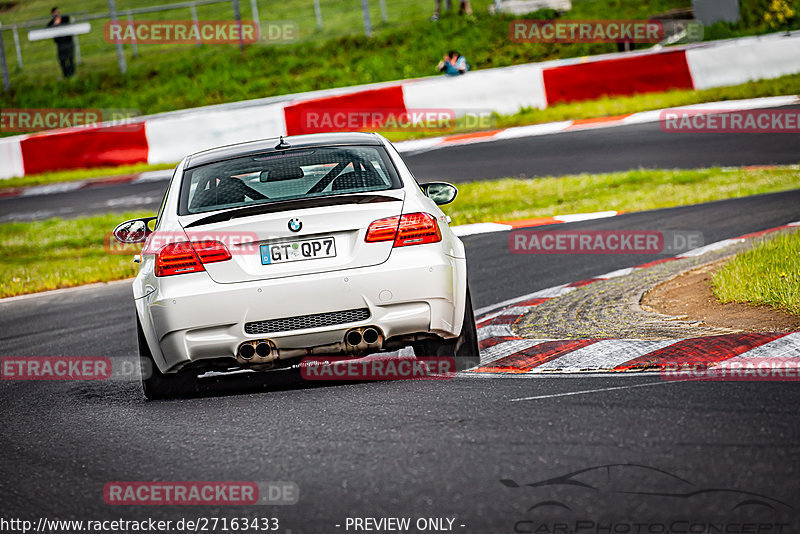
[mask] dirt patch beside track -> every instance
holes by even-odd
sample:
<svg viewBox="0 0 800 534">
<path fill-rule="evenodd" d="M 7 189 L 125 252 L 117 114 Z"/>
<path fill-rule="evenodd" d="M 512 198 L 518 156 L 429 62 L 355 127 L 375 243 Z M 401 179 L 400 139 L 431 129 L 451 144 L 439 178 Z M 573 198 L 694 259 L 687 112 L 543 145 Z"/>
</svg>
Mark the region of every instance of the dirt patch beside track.
<svg viewBox="0 0 800 534">
<path fill-rule="evenodd" d="M 699 321 L 705 324 L 748 332 L 783 332 L 800 330 L 800 317 L 789 315 L 766 306 L 755 306 L 739 303 L 720 303 L 713 293 L 710 285 L 713 274 L 725 264 L 728 259 L 724 259 L 684 272 L 658 285 L 643 295 L 641 305 L 644 310 L 672 316 L 682 320 Z"/>
<path fill-rule="evenodd" d="M 534 339 L 618 339 L 667 340 L 749 332 L 787 332 L 800 330 L 800 320 L 765 307 L 754 307 L 742 304 L 719 304 L 707 284 L 713 270 L 735 254 L 748 249 L 764 238 L 756 237 L 696 256 L 680 258 L 639 269 L 623 276 L 596 280 L 565 294 L 538 304 L 514 323 L 511 329 L 520 337 Z"/>
</svg>

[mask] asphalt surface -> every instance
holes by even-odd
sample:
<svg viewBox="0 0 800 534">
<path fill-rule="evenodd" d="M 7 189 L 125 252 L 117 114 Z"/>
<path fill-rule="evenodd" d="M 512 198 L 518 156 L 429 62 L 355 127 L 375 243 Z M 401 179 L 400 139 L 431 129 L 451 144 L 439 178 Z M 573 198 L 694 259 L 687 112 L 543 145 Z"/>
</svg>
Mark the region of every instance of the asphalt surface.
<svg viewBox="0 0 800 534">
<path fill-rule="evenodd" d="M 645 168 L 693 168 L 719 166 L 794 164 L 800 162 L 797 135 L 782 133 L 772 134 L 734 133 L 665 133 L 658 122 L 578 131 L 444 148 L 403 156 L 419 181 L 447 180 L 456 183 L 465 181 L 511 177 L 534 177 L 589 172 L 606 172 Z M 43 219 L 56 216 L 63 217 L 131 210 L 157 210 L 167 185 L 166 180 L 134 184 L 121 184 L 90 188 L 66 193 L 8 198 L 0 198 L 0 221 Z M 789 106 L 781 109 L 792 109 L 800 106 Z"/>
<path fill-rule="evenodd" d="M 3 429 L 0 435 L 0 500 L 3 518 L 100 519 L 278 517 L 280 533 L 355 532 L 346 518 L 381 517 L 452 518 L 454 532 L 621 533 L 796 532 L 799 527 L 800 389 L 792 382 L 664 382 L 656 375 L 608 377 L 504 378 L 301 386 L 285 377 L 272 383 L 236 379 L 214 383 L 204 397 L 147 403 L 133 381 L 53 382 L 0 381 Z M 116 284 L 0 302 L 0 356 L 103 356 L 135 362 L 133 313 L 128 283 Z M 514 255 L 509 252 L 506 232 L 465 237 L 475 307 L 481 307 L 529 292 L 657 259 L 656 255 Z M 800 190 L 564 225 L 558 228 L 686 230 L 702 232 L 707 243 L 800 220 Z M 300 489 L 300 503 L 288 506 L 214 507 L 184 506 L 108 506 L 102 496 L 107 481 L 293 481 Z M 585 469 L 589 471 L 553 483 L 525 486 Z"/>
</svg>

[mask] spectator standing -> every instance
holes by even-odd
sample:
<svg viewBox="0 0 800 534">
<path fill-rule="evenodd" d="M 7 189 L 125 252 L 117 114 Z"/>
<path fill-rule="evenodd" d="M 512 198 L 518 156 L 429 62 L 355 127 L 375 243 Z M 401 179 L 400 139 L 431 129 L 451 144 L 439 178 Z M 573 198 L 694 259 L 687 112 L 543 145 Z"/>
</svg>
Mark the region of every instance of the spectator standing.
<svg viewBox="0 0 800 534">
<path fill-rule="evenodd" d="M 57 48 L 58 59 L 65 79 L 73 76 L 75 72 L 75 66 L 74 55 L 75 55 L 73 35 L 54 37 Z M 51 27 L 65 25 L 70 23 L 70 18 L 66 15 L 61 15 L 60 11 L 58 7 L 53 7 L 51 11 L 52 18 L 46 26 Z"/>
<path fill-rule="evenodd" d="M 472 10 L 471 5 L 469 0 L 461 0 L 459 3 L 459 14 L 462 15 L 466 14 L 468 16 L 472 16 Z M 439 19 L 441 12 L 442 4 L 442 0 L 435 0 L 435 10 L 430 20 L 435 21 Z M 445 0 L 445 11 L 449 11 L 451 8 L 451 0 Z"/>
</svg>

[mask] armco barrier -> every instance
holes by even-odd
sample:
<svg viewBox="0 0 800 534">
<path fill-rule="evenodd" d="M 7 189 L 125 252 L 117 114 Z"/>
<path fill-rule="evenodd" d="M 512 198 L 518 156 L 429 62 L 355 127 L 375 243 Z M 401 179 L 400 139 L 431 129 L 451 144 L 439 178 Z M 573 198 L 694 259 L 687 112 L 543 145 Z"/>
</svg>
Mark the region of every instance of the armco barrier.
<svg viewBox="0 0 800 534">
<path fill-rule="evenodd" d="M 713 46 L 702 46 L 691 48 L 686 51 L 688 65 L 695 89 L 702 89 L 740 84 L 755 80 L 773 78 L 800 72 L 800 34 L 789 37 L 779 34 L 768 38 L 752 37 L 719 42 Z"/>
<path fill-rule="evenodd" d="M 542 64 L 526 64 L 514 66 L 475 71 L 464 76 L 427 78 L 407 81 L 402 84 L 405 103 L 408 109 L 417 109 L 446 108 L 453 109 L 458 116 L 471 112 L 492 111 L 501 114 L 514 114 L 522 108 L 546 108 L 547 104 L 542 77 Z"/>
<path fill-rule="evenodd" d="M 607 59 L 544 69 L 543 75 L 548 104 L 586 100 L 608 95 L 614 96 L 663 91 L 671 89 L 692 89 L 693 85 L 684 50 L 657 53 Z"/>
<path fill-rule="evenodd" d="M 60 132 L 34 134 L 22 139 L 20 143 L 25 173 L 38 173 L 47 171 L 102 166 L 114 166 L 146 162 L 148 151 L 148 141 L 145 135 L 145 123 L 139 123 L 119 127 L 92 127 Z"/>
<path fill-rule="evenodd" d="M 433 77 L 312 92 L 280 98 L 206 107 L 142 118 L 141 128 L 125 132 L 103 127 L 64 130 L 0 139 L 0 179 L 43 171 L 142 162 L 156 163 L 175 162 L 187 154 L 216 146 L 254 139 L 307 132 L 302 117 L 310 110 L 368 111 L 374 109 L 399 112 L 420 109 L 452 109 L 456 114 L 473 111 L 513 113 L 523 107 L 544 108 L 554 103 L 596 98 L 605 95 L 624 95 L 678 88 L 704 88 L 728 85 L 800 72 L 800 32 L 789 35 L 778 34 L 704 43 L 661 50 L 613 54 L 475 71 L 461 77 Z"/>
<path fill-rule="evenodd" d="M 25 136 L 16 136 L 14 137 L 0 138 L 0 178 L 8 178 L 16 176 L 23 176 L 25 173 L 21 148 L 21 141 Z"/>
<path fill-rule="evenodd" d="M 401 85 L 396 85 L 335 96 L 313 99 L 287 105 L 284 109 L 286 131 L 287 135 L 298 135 L 310 133 L 319 133 L 319 129 L 310 127 L 306 120 L 310 112 L 316 111 L 327 112 L 335 111 L 346 113 L 350 113 L 373 109 L 393 114 L 405 112 L 406 106 L 403 97 L 403 89 Z"/>
<path fill-rule="evenodd" d="M 149 149 L 147 161 L 149 164 L 178 162 L 186 155 L 215 147 L 285 134 L 283 103 L 274 103 L 255 106 L 227 109 L 213 108 L 200 113 L 166 114 L 162 117 L 146 120 L 145 128 Z"/>
</svg>

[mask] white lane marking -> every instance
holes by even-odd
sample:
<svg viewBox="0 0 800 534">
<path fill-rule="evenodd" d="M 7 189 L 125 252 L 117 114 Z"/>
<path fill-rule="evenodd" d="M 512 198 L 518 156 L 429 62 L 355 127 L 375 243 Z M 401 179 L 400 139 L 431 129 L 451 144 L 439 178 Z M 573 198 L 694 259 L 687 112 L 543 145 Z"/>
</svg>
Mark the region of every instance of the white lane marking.
<svg viewBox="0 0 800 534">
<path fill-rule="evenodd" d="M 608 378 L 611 376 L 623 378 L 642 377 L 658 377 L 662 373 L 659 371 L 643 371 L 610 373 L 606 371 L 587 372 L 579 373 L 544 373 L 540 374 L 522 373 L 498 373 L 476 372 L 472 370 L 458 371 L 455 376 L 461 378 L 496 379 L 523 379 L 527 380 L 568 379 L 601 378 Z"/>
<path fill-rule="evenodd" d="M 607 280 L 608 279 L 624 276 L 632 273 L 636 269 L 633 267 L 628 267 L 630 268 L 625 268 L 614 271 L 595 277 L 597 279 Z"/>
<path fill-rule="evenodd" d="M 151 196 L 131 195 L 129 196 L 116 198 L 93 204 L 94 207 L 108 207 L 131 206 L 152 204 L 156 204 L 161 201 L 161 197 Z"/>
<path fill-rule="evenodd" d="M 520 306 L 518 307 L 508 307 L 489 314 L 484 316 L 481 316 L 478 322 L 482 322 L 499 316 L 506 315 L 522 315 L 528 313 L 532 307 L 524 306 Z"/>
<path fill-rule="evenodd" d="M 594 393 L 643 387 L 680 383 L 682 381 L 660 381 L 658 382 L 650 382 L 643 384 L 630 385 L 577 391 L 554 394 L 535 396 L 512 399 L 508 402 L 514 402 L 545 399 Z"/>
<path fill-rule="evenodd" d="M 131 183 L 137 183 L 157 181 L 167 180 L 171 178 L 175 169 L 167 169 L 163 170 L 149 171 L 143 172 L 137 177 L 133 179 Z"/>
<path fill-rule="evenodd" d="M 543 340 L 525 339 L 520 339 L 516 340 L 512 340 L 497 344 L 481 351 L 480 358 L 480 365 L 486 365 L 505 357 L 530 348 L 544 342 Z"/>
<path fill-rule="evenodd" d="M 82 188 L 86 182 L 84 179 L 79 181 L 63 182 L 37 186 L 32 186 L 27 188 L 21 192 L 20 196 L 34 196 L 58 193 L 70 192 Z"/>
<path fill-rule="evenodd" d="M 529 373 L 537 373 L 558 371 L 563 372 L 578 372 L 586 370 L 612 369 L 619 365 L 673 344 L 680 340 L 653 341 L 625 339 L 602 340 L 570 352 L 556 359 L 545 363 L 532 369 Z"/>
<path fill-rule="evenodd" d="M 598 219 L 612 217 L 618 215 L 618 211 L 603 211 L 601 212 L 596 212 L 579 214 L 559 215 L 555 216 L 554 219 L 561 221 L 565 223 L 585 221 Z"/>
<path fill-rule="evenodd" d="M 484 141 L 491 141 L 529 137 L 547 135 L 562 132 L 574 124 L 572 120 L 563 121 L 507 128 L 501 131 L 490 138 L 485 138 Z"/>
<path fill-rule="evenodd" d="M 553 298 L 568 293 L 576 288 L 567 287 L 567 283 L 562 285 L 555 286 L 541 290 L 525 295 L 506 300 L 496 304 L 480 308 L 474 311 L 475 315 L 479 317 L 479 321 L 485 313 L 523 301 L 536 298 Z"/>
<path fill-rule="evenodd" d="M 460 225 L 452 227 L 451 228 L 456 235 L 461 237 L 478 234 L 497 232 L 504 231 L 508 231 L 512 229 L 511 225 L 489 222 L 487 223 L 479 223 Z"/>
<path fill-rule="evenodd" d="M 677 258 L 686 258 L 699 256 L 709 252 L 722 249 L 731 245 L 745 241 L 743 238 L 734 238 L 732 239 L 728 239 L 712 243 L 675 256 Z"/>
<path fill-rule="evenodd" d="M 480 341 L 494 337 L 506 337 L 515 336 L 509 325 L 490 325 L 478 329 L 478 340 Z"/>
<path fill-rule="evenodd" d="M 393 143 L 394 147 L 401 153 L 420 153 L 432 150 L 445 138 L 443 136 L 434 138 L 411 140 Z"/>
</svg>

